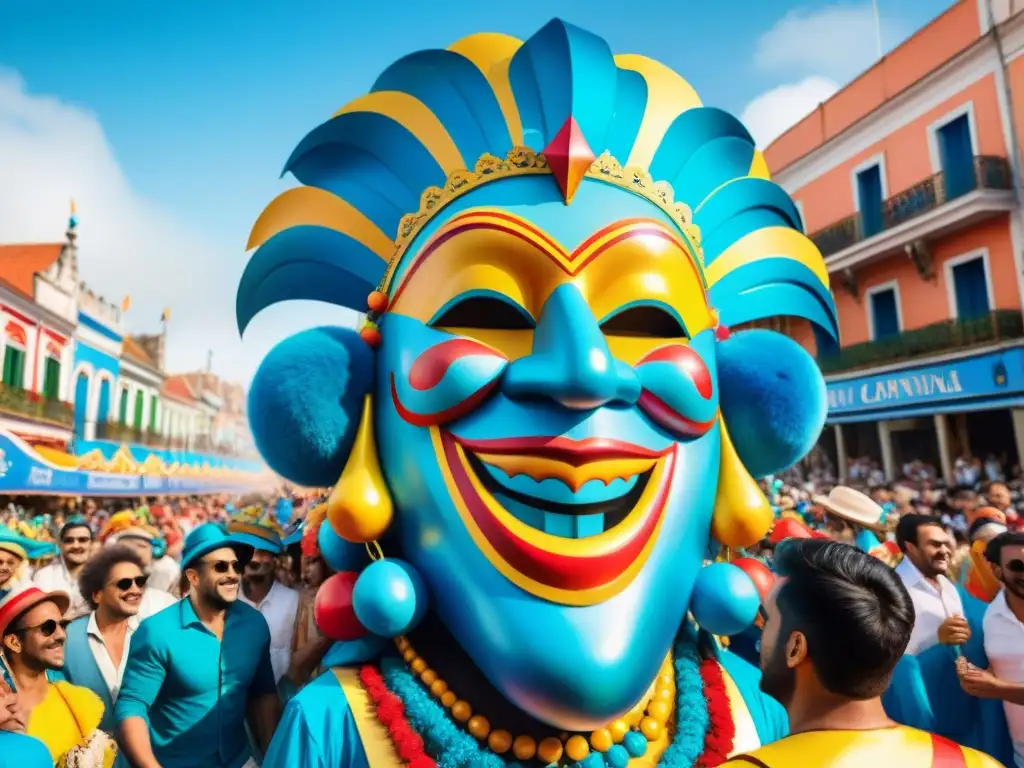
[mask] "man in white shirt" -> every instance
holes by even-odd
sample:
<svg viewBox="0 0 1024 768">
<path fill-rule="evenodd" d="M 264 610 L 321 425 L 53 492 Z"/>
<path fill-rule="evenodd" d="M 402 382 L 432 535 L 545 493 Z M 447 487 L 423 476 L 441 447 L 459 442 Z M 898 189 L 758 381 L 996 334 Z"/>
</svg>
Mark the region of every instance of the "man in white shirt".
<svg viewBox="0 0 1024 768">
<path fill-rule="evenodd" d="M 92 608 L 90 613 L 77 619 L 68 627 L 63 675 L 72 683 L 88 688 L 100 697 L 105 707 L 102 729 L 112 733 L 114 726 L 113 706 L 119 694 L 131 643 L 147 580 L 142 561 L 134 551 L 124 546 L 107 545 L 92 557 L 83 569 L 79 582 L 82 591 Z"/>
<path fill-rule="evenodd" d="M 72 518 L 61 527 L 58 538 L 60 551 L 60 555 L 55 562 L 41 568 L 36 572 L 32 580 L 35 586 L 46 593 L 57 591 L 67 593 L 72 601 L 65 619 L 72 620 L 89 612 L 89 605 L 79 591 L 78 578 L 91 553 L 94 540 L 94 532 L 83 518 Z"/>
<path fill-rule="evenodd" d="M 1001 534 L 988 543 L 986 557 L 993 565 L 993 572 L 1004 586 L 986 610 L 983 624 L 985 650 L 991 669 L 983 670 L 968 665 L 961 668 L 961 685 L 969 695 L 1002 700 L 1014 750 L 1014 761 L 1016 768 L 1024 768 L 1024 532 Z"/>
<path fill-rule="evenodd" d="M 267 621 L 271 635 L 270 655 L 275 678 L 278 683 L 289 672 L 300 596 L 298 591 L 285 586 L 276 580 L 276 558 L 284 550 L 278 534 L 267 526 L 234 522 L 229 525 L 229 532 L 237 539 L 254 547 L 254 554 L 247 563 L 242 578 L 242 589 L 239 596 L 241 600 L 260 611 Z"/>
<path fill-rule="evenodd" d="M 963 645 L 971 637 L 959 592 L 947 576 L 952 556 L 952 542 L 939 518 L 925 515 L 912 514 L 903 516 L 897 525 L 896 536 L 897 543 L 904 556 L 896 570 L 906 586 L 915 607 L 916 620 L 906 654 L 918 654 L 939 643 L 956 646 Z"/>
</svg>

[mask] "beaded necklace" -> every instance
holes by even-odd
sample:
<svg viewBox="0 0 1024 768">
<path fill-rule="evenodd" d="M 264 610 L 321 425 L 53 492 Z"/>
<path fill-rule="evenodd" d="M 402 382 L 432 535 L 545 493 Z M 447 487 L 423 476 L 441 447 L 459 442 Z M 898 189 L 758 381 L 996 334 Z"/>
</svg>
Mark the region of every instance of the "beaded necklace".
<svg viewBox="0 0 1024 768">
<path fill-rule="evenodd" d="M 724 763 L 733 746 L 735 728 L 720 666 L 713 660 L 701 660 L 691 637 L 681 637 L 646 698 L 629 715 L 587 736 L 563 734 L 536 742 L 530 736 L 514 737 L 504 729 L 493 729 L 485 717 L 473 713 L 470 704 L 456 696 L 403 637 L 396 642 L 403 659 L 387 658 L 382 661 L 379 674 L 372 666 L 363 669 L 362 679 L 377 707 L 377 715 L 389 730 L 403 760 L 416 768 L 427 768 L 433 761 L 422 750 L 436 756 L 436 765 L 445 768 L 504 768 L 507 758 L 523 763 L 535 760 L 544 765 L 560 764 L 583 768 L 627 768 L 631 759 L 646 755 L 648 743 L 660 738 L 675 707 L 675 735 L 658 762 L 659 768 L 713 767 Z"/>
</svg>

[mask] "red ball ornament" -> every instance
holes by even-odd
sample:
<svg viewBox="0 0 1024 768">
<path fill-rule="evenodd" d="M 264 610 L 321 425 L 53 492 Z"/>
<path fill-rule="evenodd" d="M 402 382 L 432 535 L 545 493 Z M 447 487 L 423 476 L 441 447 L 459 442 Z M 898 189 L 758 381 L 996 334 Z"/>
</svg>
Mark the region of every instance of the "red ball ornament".
<svg viewBox="0 0 1024 768">
<path fill-rule="evenodd" d="M 754 558 L 741 558 L 731 562 L 732 564 L 743 570 L 754 583 L 760 596 L 762 603 L 774 584 L 775 580 L 774 574 L 760 561 Z"/>
<path fill-rule="evenodd" d="M 724 341 L 729 339 L 731 335 L 730 329 L 724 325 L 718 325 L 715 329 L 715 337 L 717 341 Z"/>
<path fill-rule="evenodd" d="M 782 518 L 777 521 L 769 537 L 770 544 L 776 545 L 785 539 L 794 538 L 799 538 L 806 539 L 812 537 L 810 530 L 803 523 L 791 518 Z"/>
<path fill-rule="evenodd" d="M 329 577 L 320 587 L 317 592 L 314 605 L 314 617 L 316 625 L 323 635 L 335 641 L 350 641 L 364 636 L 368 632 L 356 618 L 352 601 L 353 590 L 359 574 L 355 572 L 340 572 Z"/>
<path fill-rule="evenodd" d="M 380 332 L 376 327 L 366 326 L 360 332 L 360 336 L 366 344 L 373 348 L 377 348 L 380 344 L 382 339 Z"/>
<path fill-rule="evenodd" d="M 382 313 L 388 308 L 388 297 L 383 292 L 375 290 L 369 294 L 367 302 L 368 308 L 371 312 Z"/>
</svg>

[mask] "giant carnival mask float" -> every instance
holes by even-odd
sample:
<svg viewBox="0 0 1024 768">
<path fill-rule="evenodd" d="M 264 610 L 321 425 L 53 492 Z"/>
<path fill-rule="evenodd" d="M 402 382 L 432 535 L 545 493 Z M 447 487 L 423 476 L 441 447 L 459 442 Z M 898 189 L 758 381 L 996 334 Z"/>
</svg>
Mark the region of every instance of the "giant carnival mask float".
<svg viewBox="0 0 1024 768">
<path fill-rule="evenodd" d="M 326 535 L 374 553 L 365 571 L 337 574 L 323 589 L 338 612 L 352 602 L 351 622 L 323 614 L 336 640 L 368 633 L 396 639 L 397 651 L 361 671 L 362 682 L 393 727 L 399 763 L 437 760 L 438 765 L 547 763 L 708 765 L 780 735 L 769 724 L 776 704 L 759 696 L 755 671 L 703 638 L 740 631 L 756 618 L 758 591 L 740 568 L 715 558 L 759 541 L 771 525 L 772 509 L 753 480 L 791 465 L 814 445 L 825 419 L 824 382 L 812 357 L 794 341 L 767 330 L 728 331 L 778 314 L 808 319 L 824 339 L 838 335 L 825 266 L 787 193 L 771 182 L 764 159 L 738 119 L 702 104 L 688 82 L 656 61 L 635 55 L 613 56 L 604 40 L 556 19 L 524 42 L 499 34 L 474 34 L 445 49 L 416 52 L 388 67 L 371 89 L 307 135 L 284 168 L 304 184 L 274 199 L 253 227 L 250 258 L 236 298 L 239 327 L 276 302 L 313 299 L 369 313 L 361 332 L 323 326 L 285 340 L 267 355 L 250 389 L 250 418 L 259 449 L 276 472 L 302 486 L 335 486 L 327 510 Z M 403 703 L 397 710 L 379 705 L 391 694 Z"/>
</svg>

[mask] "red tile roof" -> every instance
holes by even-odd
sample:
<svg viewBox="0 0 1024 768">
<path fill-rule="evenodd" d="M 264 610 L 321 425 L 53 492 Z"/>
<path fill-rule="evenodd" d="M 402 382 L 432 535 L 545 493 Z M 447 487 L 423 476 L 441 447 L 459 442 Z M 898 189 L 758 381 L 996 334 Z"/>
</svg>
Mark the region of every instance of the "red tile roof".
<svg viewBox="0 0 1024 768">
<path fill-rule="evenodd" d="M 34 298 L 34 276 L 47 270 L 59 257 L 64 246 L 62 243 L 39 243 L 35 244 L 0 244 L 0 278 L 28 298 Z"/>
<path fill-rule="evenodd" d="M 181 375 L 168 376 L 163 383 L 162 394 L 165 396 L 191 405 L 196 403 L 197 397 L 186 377 Z"/>
</svg>

